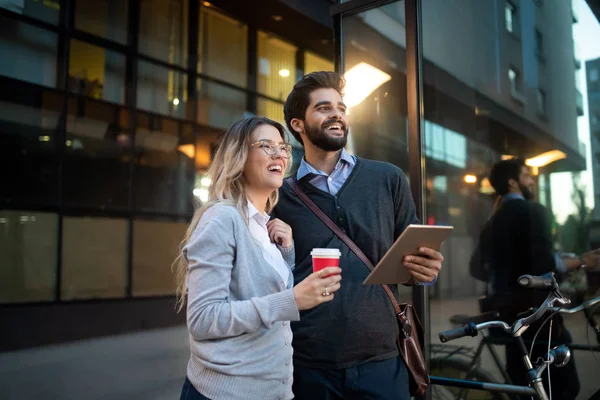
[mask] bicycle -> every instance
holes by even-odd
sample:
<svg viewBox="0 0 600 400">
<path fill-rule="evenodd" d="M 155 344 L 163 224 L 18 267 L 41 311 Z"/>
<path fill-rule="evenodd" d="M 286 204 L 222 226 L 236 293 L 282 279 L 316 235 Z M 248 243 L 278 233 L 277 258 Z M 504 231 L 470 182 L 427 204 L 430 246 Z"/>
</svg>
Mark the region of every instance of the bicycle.
<svg viewBox="0 0 600 400">
<path fill-rule="evenodd" d="M 431 345 L 432 356 L 430 360 L 430 370 L 433 375 L 468 380 L 500 383 L 491 371 L 482 368 L 483 352 L 487 349 L 491 356 L 495 369 L 502 378 L 502 383 L 511 383 L 494 345 L 504 345 L 511 342 L 510 338 L 491 337 L 482 330 L 482 339 L 474 351 L 472 347 L 443 344 L 435 344 Z M 600 352 L 600 324 L 594 317 L 594 306 L 600 305 L 600 296 L 571 309 L 554 308 L 548 311 L 557 311 L 563 314 L 573 314 L 583 311 L 586 317 L 588 324 L 596 334 L 598 345 L 572 343 L 567 345 L 571 350 Z M 457 399 L 478 400 L 487 399 L 502 400 L 508 398 L 505 394 L 494 392 L 470 391 L 466 389 L 449 390 L 434 388 L 436 392 L 432 394 L 434 399 Z M 458 315 L 450 318 L 451 323 L 461 325 L 490 321 L 498 317 L 498 312 L 489 312 L 473 317 Z M 600 400 L 600 390 L 592 396 L 589 400 Z M 529 346 L 532 341 L 524 341 Z"/>
<path fill-rule="evenodd" d="M 570 349 L 563 345 L 557 346 L 548 353 L 543 362 L 534 368 L 529 357 L 525 343 L 521 336 L 530 325 L 539 320 L 549 311 L 571 314 L 584 310 L 589 323 L 594 328 L 600 343 L 600 329 L 593 316 L 592 307 L 600 301 L 599 297 L 570 310 L 552 306 L 556 303 L 566 305 L 570 302 L 560 292 L 552 273 L 538 277 L 524 276 L 519 279 L 520 286 L 535 288 L 550 288 L 550 292 L 540 308 L 533 310 L 531 315 L 521 318 L 511 326 L 501 321 L 491 321 L 487 320 L 498 315 L 493 313 L 473 318 L 463 327 L 440 333 L 440 339 L 444 342 L 466 336 L 477 336 L 480 331 L 490 328 L 500 328 L 512 336 L 512 340 L 517 342 L 524 355 L 524 359 L 529 373 L 529 386 L 517 386 L 504 383 L 495 383 L 492 376 L 480 367 L 481 354 L 486 346 L 490 351 L 506 382 L 510 381 L 504 372 L 499 358 L 485 336 L 475 352 L 465 347 L 445 345 L 432 350 L 443 353 L 432 358 L 432 372 L 441 366 L 459 373 L 463 379 L 436 376 L 432 376 L 432 391 L 435 399 L 450 399 L 463 398 L 468 393 L 470 399 L 480 398 L 479 394 L 484 393 L 494 399 L 506 399 L 505 394 L 525 395 L 544 400 L 548 398 L 543 387 L 541 375 L 548 365 L 553 362 L 558 366 L 570 358 Z M 589 346 L 570 345 L 574 349 L 590 350 Z M 477 318 L 485 322 L 478 323 Z M 460 389 L 457 396 L 456 388 Z"/>
</svg>

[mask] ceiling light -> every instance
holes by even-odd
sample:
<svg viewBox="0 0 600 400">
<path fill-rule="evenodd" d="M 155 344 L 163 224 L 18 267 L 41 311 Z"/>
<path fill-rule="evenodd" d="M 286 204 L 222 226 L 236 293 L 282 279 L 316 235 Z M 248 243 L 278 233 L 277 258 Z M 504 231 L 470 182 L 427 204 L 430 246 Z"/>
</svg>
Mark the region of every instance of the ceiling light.
<svg viewBox="0 0 600 400">
<path fill-rule="evenodd" d="M 173 101 L 172 101 L 175 106 L 179 105 L 180 102 L 178 98 L 174 98 Z"/>
<path fill-rule="evenodd" d="M 195 155 L 195 146 L 192 144 L 184 144 L 186 145 L 182 145 L 178 146 L 178 151 L 182 152 L 184 154 L 191 159 L 193 159 Z"/>
<path fill-rule="evenodd" d="M 290 75 L 290 71 L 286 69 L 282 69 L 279 71 L 279 75 L 282 77 L 288 77 Z"/>
<path fill-rule="evenodd" d="M 495 191 L 490 182 L 488 178 L 484 178 L 481 182 L 479 192 L 485 194 L 491 194 L 495 193 Z"/>
<path fill-rule="evenodd" d="M 374 91 L 383 84 L 391 79 L 390 75 L 366 63 L 362 62 L 349 69 L 344 75 L 346 80 L 345 95 L 344 100 L 347 107 L 352 107 L 359 104 Z"/>
<path fill-rule="evenodd" d="M 466 183 L 473 184 L 477 182 L 477 177 L 474 175 L 468 174 L 464 176 L 464 180 Z"/>
<path fill-rule="evenodd" d="M 207 7 L 211 7 L 212 5 L 211 3 L 207 1 L 203 1 L 202 4 Z"/>
<path fill-rule="evenodd" d="M 283 17 L 279 15 L 276 15 L 272 16 L 272 19 L 278 22 L 282 21 L 283 19 Z"/>
<path fill-rule="evenodd" d="M 529 166 L 538 168 L 543 167 L 558 160 L 563 159 L 567 157 L 565 153 L 559 150 L 553 150 L 543 153 L 531 158 L 528 158 L 524 163 Z"/>
</svg>

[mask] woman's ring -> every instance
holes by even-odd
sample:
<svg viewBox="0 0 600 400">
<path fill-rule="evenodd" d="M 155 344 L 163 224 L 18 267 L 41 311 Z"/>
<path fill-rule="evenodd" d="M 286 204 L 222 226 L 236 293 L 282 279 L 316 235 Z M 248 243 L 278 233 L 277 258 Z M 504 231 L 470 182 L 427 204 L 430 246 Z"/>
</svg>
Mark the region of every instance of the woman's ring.
<svg viewBox="0 0 600 400">
<path fill-rule="evenodd" d="M 324 296 L 329 296 L 331 294 L 328 290 L 328 287 L 326 287 L 324 292 L 321 294 Z"/>
</svg>

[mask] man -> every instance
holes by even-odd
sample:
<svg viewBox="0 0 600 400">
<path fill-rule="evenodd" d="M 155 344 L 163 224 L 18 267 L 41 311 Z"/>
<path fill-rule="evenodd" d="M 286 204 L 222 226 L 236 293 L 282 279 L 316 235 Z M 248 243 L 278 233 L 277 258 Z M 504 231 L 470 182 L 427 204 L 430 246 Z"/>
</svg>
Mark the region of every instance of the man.
<svg viewBox="0 0 600 400">
<path fill-rule="evenodd" d="M 292 324 L 294 355 L 294 393 L 297 399 L 409 399 L 408 372 L 399 355 L 396 343 L 399 331 L 392 306 L 381 286 L 361 284 L 370 272 L 354 253 L 308 209 L 289 187 L 284 183 L 274 215 L 292 226 L 296 251 L 295 283 L 300 282 L 312 272 L 310 251 L 314 248 L 339 248 L 342 254 L 340 261 L 343 283 L 334 300 L 313 311 L 301 312 L 301 321 Z M 295 85 L 284 106 L 285 119 L 289 130 L 304 147 L 305 154 L 295 178 L 301 188 L 358 246 L 373 264 L 377 263 L 409 224 L 418 222 L 407 179 L 400 169 L 390 164 L 363 159 L 348 154 L 344 149 L 347 141 L 349 122 L 342 96 L 344 84 L 343 76 L 333 72 L 316 72 L 307 75 Z M 398 261 L 412 273 L 412 284 L 426 284 L 436 281 L 443 259 L 440 253 L 431 249 L 421 249 L 421 253 Z"/>
<path fill-rule="evenodd" d="M 517 283 L 518 277 L 524 274 L 539 275 L 552 271 L 556 273 L 558 278 L 566 271 L 584 267 L 595 268 L 599 262 L 599 251 L 592 251 L 584 254 L 580 257 L 562 259 L 554 252 L 551 234 L 550 218 L 544 206 L 534 201 L 534 180 L 529 169 L 521 159 L 512 159 L 498 162 L 493 166 L 489 178 L 491 184 L 500 198 L 495 211 L 484 227 L 480 237 L 480 250 L 478 263 L 487 264 L 489 269 L 488 277 L 494 294 L 489 300 L 489 309 L 500 311 L 502 318 L 509 322 L 513 322 L 520 311 L 525 311 L 530 307 L 538 307 L 546 296 L 547 292 L 520 288 Z M 576 398 L 580 388 L 574 358 L 568 365 L 559 369 L 551 368 L 552 391 L 554 398 L 567 400 Z M 506 350 L 507 363 L 506 369 L 514 384 L 525 385 L 527 381 L 526 371 L 519 351 L 516 345 L 507 345 Z M 571 343 L 571 335 L 564 326 L 560 316 L 555 316 L 553 326 L 553 343 Z M 540 331 L 533 354 L 533 361 L 547 352 L 548 329 Z M 540 325 L 530 327 L 524 336 L 524 340 L 532 340 Z M 543 381 L 547 388 L 547 378 Z"/>
</svg>

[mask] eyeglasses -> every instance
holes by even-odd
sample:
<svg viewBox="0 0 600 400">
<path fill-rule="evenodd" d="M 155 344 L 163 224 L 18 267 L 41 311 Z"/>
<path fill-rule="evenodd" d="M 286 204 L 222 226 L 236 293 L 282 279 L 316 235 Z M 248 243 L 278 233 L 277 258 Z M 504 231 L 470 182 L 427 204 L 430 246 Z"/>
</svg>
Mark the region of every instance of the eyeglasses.
<svg viewBox="0 0 600 400">
<path fill-rule="evenodd" d="M 272 141 L 268 140 L 261 140 L 254 143 L 250 144 L 250 148 L 251 147 L 259 146 L 257 147 L 262 148 L 267 155 L 275 155 L 277 152 L 278 148 L 283 158 L 289 159 L 292 154 L 292 146 L 287 143 L 276 143 Z"/>
</svg>

